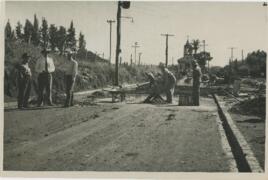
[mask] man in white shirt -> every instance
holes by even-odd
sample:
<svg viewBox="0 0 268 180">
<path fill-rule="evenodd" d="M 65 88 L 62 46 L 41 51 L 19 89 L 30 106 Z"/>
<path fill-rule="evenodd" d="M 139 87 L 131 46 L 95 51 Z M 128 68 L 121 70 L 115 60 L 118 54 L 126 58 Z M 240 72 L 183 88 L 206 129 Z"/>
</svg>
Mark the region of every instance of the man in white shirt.
<svg viewBox="0 0 268 180">
<path fill-rule="evenodd" d="M 43 102 L 44 98 L 44 89 L 46 90 L 47 104 L 50 106 L 52 106 L 52 92 L 51 94 L 52 88 L 52 74 L 55 70 L 55 68 L 53 60 L 51 57 L 48 57 L 49 50 L 48 49 L 44 49 L 41 53 L 43 56 L 43 57 L 37 60 L 35 68 L 36 72 L 39 73 L 38 78 L 38 86 L 39 90 L 38 99 L 38 106 L 41 106 Z"/>
<path fill-rule="evenodd" d="M 66 92 L 66 99 L 64 107 L 74 106 L 73 105 L 73 93 L 76 77 L 78 73 L 78 65 L 77 61 L 74 60 L 74 56 L 75 52 L 69 49 L 66 50 L 67 56 L 67 61 L 65 65 L 65 74 Z"/>
</svg>

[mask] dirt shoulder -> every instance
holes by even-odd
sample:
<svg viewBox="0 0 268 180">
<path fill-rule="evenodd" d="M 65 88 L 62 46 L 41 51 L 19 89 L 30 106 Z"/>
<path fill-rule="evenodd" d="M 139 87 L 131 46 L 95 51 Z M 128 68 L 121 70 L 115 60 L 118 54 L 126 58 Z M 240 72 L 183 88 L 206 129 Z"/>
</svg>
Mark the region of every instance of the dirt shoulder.
<svg viewBox="0 0 268 180">
<path fill-rule="evenodd" d="M 250 111 L 245 112 L 245 110 L 238 105 L 240 104 L 244 104 L 242 99 L 240 99 L 241 102 L 237 101 L 230 97 L 221 97 L 221 101 L 225 103 L 225 106 L 229 109 L 228 111 L 235 123 L 238 128 L 246 140 L 260 164 L 263 169 L 266 169 L 264 168 L 265 162 L 265 129 L 266 125 L 265 118 L 262 114 L 259 114 L 255 113 L 255 114 L 248 112 Z M 248 104 L 249 108 L 252 104 Z M 256 105 L 252 108 L 257 108 Z M 264 107 L 259 107 L 262 108 Z"/>
</svg>

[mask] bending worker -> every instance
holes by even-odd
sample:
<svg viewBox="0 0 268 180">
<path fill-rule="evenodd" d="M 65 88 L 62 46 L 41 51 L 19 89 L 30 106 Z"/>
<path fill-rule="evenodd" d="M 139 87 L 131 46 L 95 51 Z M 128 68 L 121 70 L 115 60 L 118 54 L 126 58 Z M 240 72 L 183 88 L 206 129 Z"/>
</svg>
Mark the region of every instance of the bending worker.
<svg viewBox="0 0 268 180">
<path fill-rule="evenodd" d="M 36 72 L 39 73 L 38 78 L 38 90 L 39 88 L 38 106 L 41 106 L 43 102 L 44 96 L 44 90 L 46 90 L 46 92 L 47 102 L 49 106 L 52 106 L 52 72 L 56 71 L 55 70 L 55 68 L 53 60 L 51 57 L 48 57 L 49 50 L 47 49 L 45 49 L 41 51 L 41 53 L 43 56 L 43 57 L 37 60 L 35 70 L 36 68 Z"/>
<path fill-rule="evenodd" d="M 164 89 L 163 89 L 166 94 L 166 98 L 167 98 L 166 102 L 168 103 L 172 103 L 173 101 L 173 96 L 175 88 L 176 83 L 176 79 L 173 73 L 169 71 L 166 67 L 162 66 L 161 65 L 161 70 L 163 74 L 164 85 Z"/>
<path fill-rule="evenodd" d="M 193 61 L 193 84 L 192 95 L 193 105 L 195 106 L 199 106 L 199 102 L 200 90 L 200 86 L 201 74 L 202 76 L 201 70 L 198 65 L 196 61 Z"/>
<path fill-rule="evenodd" d="M 65 76 L 66 94 L 66 99 L 64 107 L 74 106 L 73 105 L 73 92 L 76 78 L 78 71 L 78 64 L 76 60 L 74 60 L 74 58 L 75 52 L 69 49 L 65 52 L 67 52 L 67 60 L 65 68 Z"/>
</svg>

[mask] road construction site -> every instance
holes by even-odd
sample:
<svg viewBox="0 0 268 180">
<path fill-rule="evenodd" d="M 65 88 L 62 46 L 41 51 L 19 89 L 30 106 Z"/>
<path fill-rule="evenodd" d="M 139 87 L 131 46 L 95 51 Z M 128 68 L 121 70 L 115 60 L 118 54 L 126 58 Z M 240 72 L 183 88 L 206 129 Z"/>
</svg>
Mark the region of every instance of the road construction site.
<svg viewBox="0 0 268 180">
<path fill-rule="evenodd" d="M 111 97 L 102 97 L 94 98 L 86 93 L 81 93 L 75 96 L 76 105 L 67 109 L 60 106 L 39 108 L 35 107 L 20 111 L 11 105 L 5 108 L 4 137 L 4 170 L 49 171 L 136 171 L 159 172 L 262 172 L 263 166 L 260 166 L 253 153 L 249 155 L 254 161 L 243 158 L 243 153 L 247 153 L 239 143 L 235 145 L 229 140 L 233 130 L 227 130 L 219 110 L 221 109 L 211 94 L 201 97 L 199 106 L 178 106 L 179 96 L 175 95 L 173 104 L 158 103 L 148 104 L 142 103 L 146 96 L 139 94 L 132 94 L 126 95 L 125 100 L 121 102 L 112 103 Z M 235 133 L 232 138 L 236 139 Z"/>
</svg>

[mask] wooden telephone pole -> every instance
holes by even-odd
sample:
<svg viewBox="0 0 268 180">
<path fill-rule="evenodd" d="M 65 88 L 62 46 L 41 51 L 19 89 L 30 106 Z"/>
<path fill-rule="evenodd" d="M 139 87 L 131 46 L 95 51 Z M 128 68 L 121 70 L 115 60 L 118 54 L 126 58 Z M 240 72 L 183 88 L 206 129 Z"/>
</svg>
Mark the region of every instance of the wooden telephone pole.
<svg viewBox="0 0 268 180">
<path fill-rule="evenodd" d="M 111 64 L 111 53 L 112 39 L 112 23 L 116 23 L 115 22 L 114 20 L 107 20 L 107 24 L 108 22 L 110 26 L 110 36 L 109 49 L 109 60 Z"/>
<path fill-rule="evenodd" d="M 121 38 L 121 7 L 125 8 L 123 9 L 128 9 L 130 6 L 130 1 L 118 1 L 117 19 L 117 40 L 116 49 L 115 66 L 115 78 L 114 85 L 117 86 L 119 85 L 119 69 L 118 71 L 119 65 L 119 56 L 121 52 L 120 46 Z"/>
<path fill-rule="evenodd" d="M 135 42 L 133 46 L 132 46 L 134 49 L 134 60 L 135 64 L 137 64 L 136 55 L 136 49 L 140 47 L 138 44 L 138 42 Z"/>
<path fill-rule="evenodd" d="M 167 68 L 168 62 L 168 37 L 171 36 L 175 36 L 172 34 L 167 34 L 169 33 L 165 34 L 161 34 L 161 36 L 165 36 L 166 38 L 166 51 L 165 49 L 166 59 L 165 65 Z"/>
</svg>

